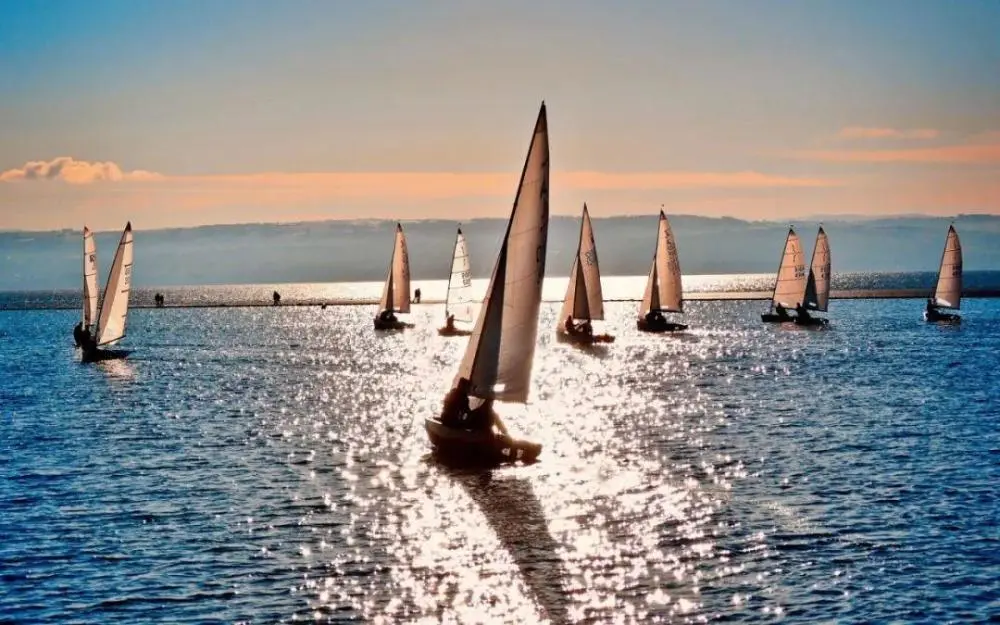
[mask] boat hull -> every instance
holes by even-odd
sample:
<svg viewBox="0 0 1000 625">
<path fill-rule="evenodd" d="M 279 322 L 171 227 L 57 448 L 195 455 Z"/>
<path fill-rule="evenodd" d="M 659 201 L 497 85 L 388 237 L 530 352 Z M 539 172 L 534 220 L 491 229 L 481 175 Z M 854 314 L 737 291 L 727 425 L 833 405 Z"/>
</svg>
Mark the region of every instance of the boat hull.
<svg viewBox="0 0 1000 625">
<path fill-rule="evenodd" d="M 569 343 L 582 345 L 605 344 L 615 342 L 615 337 L 606 333 L 598 335 L 570 334 L 563 331 L 557 331 L 556 334 L 557 341 L 565 343 Z"/>
<path fill-rule="evenodd" d="M 464 329 L 441 327 L 443 328 L 438 328 L 438 335 L 446 337 L 462 337 L 471 336 L 472 332 L 471 330 L 462 330 Z"/>
<path fill-rule="evenodd" d="M 946 313 L 935 313 L 931 316 L 925 311 L 923 315 L 924 320 L 929 323 L 947 323 L 952 324 L 957 323 L 961 323 L 961 318 L 959 315 Z"/>
<path fill-rule="evenodd" d="M 415 324 L 398 321 L 386 323 L 376 318 L 373 322 L 374 324 L 374 329 L 380 331 L 401 331 L 409 328 L 413 328 Z"/>
<path fill-rule="evenodd" d="M 515 439 L 492 432 L 475 431 L 445 426 L 436 418 L 426 418 L 425 427 L 435 454 L 443 459 L 464 464 L 489 465 L 510 464 L 518 462 L 529 463 L 534 462 L 542 451 L 542 445 L 528 441 Z"/>
<path fill-rule="evenodd" d="M 98 349 L 90 351 L 83 351 L 81 358 L 81 362 L 94 362 L 123 359 L 127 357 L 131 352 L 130 350 L 116 349 Z"/>
<path fill-rule="evenodd" d="M 688 329 L 688 325 L 674 322 L 666 322 L 662 324 L 652 325 L 648 324 L 644 319 L 639 319 L 637 322 L 637 329 L 640 331 L 650 333 L 661 333 L 682 331 Z"/>
<path fill-rule="evenodd" d="M 795 318 L 791 316 L 787 315 L 780 315 L 773 313 L 763 313 L 761 316 L 761 320 L 766 323 L 771 323 L 794 322 Z"/>
<path fill-rule="evenodd" d="M 805 327 L 817 327 L 826 326 L 829 322 L 827 318 L 813 317 L 808 317 L 804 318 L 800 317 L 796 317 L 793 322 L 797 325 Z"/>
</svg>

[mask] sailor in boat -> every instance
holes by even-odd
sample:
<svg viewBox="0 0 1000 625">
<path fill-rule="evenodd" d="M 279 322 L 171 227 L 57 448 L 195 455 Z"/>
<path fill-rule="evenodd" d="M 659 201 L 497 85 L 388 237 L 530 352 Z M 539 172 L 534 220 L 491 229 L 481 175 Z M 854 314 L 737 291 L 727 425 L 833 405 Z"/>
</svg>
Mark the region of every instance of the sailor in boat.
<svg viewBox="0 0 1000 625">
<path fill-rule="evenodd" d="M 791 320 L 793 318 L 789 315 L 787 309 L 781 304 L 779 303 L 775 305 L 775 313 L 779 318 L 787 320 Z"/>
<path fill-rule="evenodd" d="M 482 405 L 475 409 L 471 409 L 469 392 L 471 388 L 471 381 L 466 378 L 460 378 L 455 387 L 445 396 L 441 419 L 442 425 L 453 428 L 469 430 L 491 432 L 495 427 L 501 436 L 509 437 L 507 430 L 499 416 L 493 409 L 493 399 L 486 399 Z"/>
<path fill-rule="evenodd" d="M 646 314 L 645 319 L 646 323 L 649 328 L 656 328 L 663 327 L 666 323 L 666 319 L 660 310 L 654 310 Z"/>
<path fill-rule="evenodd" d="M 593 331 L 592 326 L 589 320 L 585 320 L 579 324 L 575 324 L 573 321 L 572 315 L 568 315 L 564 324 L 564 328 L 567 334 L 573 336 L 578 336 L 593 337 Z"/>
<path fill-rule="evenodd" d="M 87 332 L 83 328 L 82 322 L 78 322 L 74 327 L 73 332 L 76 347 L 82 347 L 87 336 Z"/>
<path fill-rule="evenodd" d="M 933 298 L 928 298 L 927 302 L 925 315 L 927 320 L 932 321 L 942 320 L 949 317 L 940 313 L 935 303 Z"/>
<path fill-rule="evenodd" d="M 84 330 L 80 338 L 81 340 L 80 346 L 81 346 L 83 353 L 83 358 L 85 361 L 93 358 L 97 354 L 98 350 L 97 342 L 90 332 Z"/>
<path fill-rule="evenodd" d="M 446 324 L 445 329 L 450 332 L 455 331 L 455 319 L 454 314 L 449 314 L 446 319 Z"/>
<path fill-rule="evenodd" d="M 796 307 L 796 311 L 797 317 L 800 322 L 808 322 L 812 319 L 807 310 L 801 303 L 797 303 Z"/>
<path fill-rule="evenodd" d="M 399 321 L 391 309 L 388 310 L 385 310 L 380 313 L 379 318 L 380 323 L 384 326 L 395 326 Z"/>
</svg>

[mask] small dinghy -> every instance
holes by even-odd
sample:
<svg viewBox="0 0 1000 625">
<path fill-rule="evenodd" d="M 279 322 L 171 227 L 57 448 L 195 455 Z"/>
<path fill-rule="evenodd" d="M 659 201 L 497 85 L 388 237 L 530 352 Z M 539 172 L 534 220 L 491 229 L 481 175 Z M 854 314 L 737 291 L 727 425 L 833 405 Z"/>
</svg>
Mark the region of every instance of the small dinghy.
<svg viewBox="0 0 1000 625">
<path fill-rule="evenodd" d="M 126 350 L 111 349 L 108 347 L 116 345 L 126 336 L 126 330 L 133 262 L 133 236 L 130 221 L 126 226 L 119 243 L 109 274 L 102 299 L 96 325 L 93 332 L 88 332 L 84 338 L 82 353 L 82 362 L 89 362 L 125 358 L 130 352 Z"/>
<path fill-rule="evenodd" d="M 557 341 L 581 344 L 610 343 L 614 341 L 614 337 L 608 334 L 593 335 L 591 321 L 604 321 L 603 299 L 596 245 L 588 210 L 585 203 L 583 209 L 578 249 L 574 258 L 564 302 L 558 321 L 556 331 Z"/>
<path fill-rule="evenodd" d="M 394 313 L 406 314 L 410 313 L 410 273 L 407 249 L 405 238 L 401 224 L 397 223 L 395 234 L 393 251 L 379 307 L 379 312 L 373 320 L 375 330 L 385 331 L 400 330 L 413 327 L 413 324 L 400 321 Z"/>
<path fill-rule="evenodd" d="M 546 109 L 542 103 L 507 227 L 486 294 L 452 389 L 453 393 L 467 385 L 469 402 L 478 401 L 488 408 L 492 401 L 525 403 L 529 393 L 544 275 L 549 213 L 549 152 Z M 541 445 L 494 432 L 492 428 L 475 430 L 443 424 L 439 416 L 425 419 L 425 428 L 436 456 L 449 461 L 491 465 L 534 461 L 542 451 Z"/>
<path fill-rule="evenodd" d="M 688 325 L 667 320 L 663 313 L 683 313 L 683 305 L 681 275 L 676 244 L 667 218 L 661 208 L 659 218 L 657 242 L 644 296 L 640 306 L 637 327 L 640 331 L 653 333 L 674 332 L 688 329 Z"/>
<path fill-rule="evenodd" d="M 962 285 L 962 250 L 959 238 L 953 224 L 949 228 L 941 261 L 935 290 L 928 302 L 924 314 L 925 321 L 929 322 L 952 323 L 961 323 L 961 317 L 957 314 L 941 312 L 941 309 L 960 309 Z"/>
<path fill-rule="evenodd" d="M 808 311 L 826 312 L 828 308 L 831 279 L 831 254 L 827 235 L 821 226 L 818 232 L 802 302 L 802 306 L 797 312 L 795 323 L 800 326 L 815 327 L 828 325 L 828 319 L 824 318 L 811 316 Z"/>
<path fill-rule="evenodd" d="M 471 328 L 454 325 L 455 323 L 470 324 L 474 323 L 471 290 L 471 270 L 466 240 L 460 226 L 457 231 L 447 292 L 445 306 L 446 325 L 438 330 L 438 334 L 442 336 L 468 336 L 472 334 Z"/>
<path fill-rule="evenodd" d="M 771 307 L 769 311 L 761 315 L 762 322 L 793 322 L 795 318 L 788 314 L 788 310 L 794 310 L 799 303 L 799 299 L 806 287 L 806 275 L 804 261 L 804 255 L 799 237 L 791 226 L 787 235 L 781 260 L 779 266 L 774 290 L 771 301 Z"/>
</svg>

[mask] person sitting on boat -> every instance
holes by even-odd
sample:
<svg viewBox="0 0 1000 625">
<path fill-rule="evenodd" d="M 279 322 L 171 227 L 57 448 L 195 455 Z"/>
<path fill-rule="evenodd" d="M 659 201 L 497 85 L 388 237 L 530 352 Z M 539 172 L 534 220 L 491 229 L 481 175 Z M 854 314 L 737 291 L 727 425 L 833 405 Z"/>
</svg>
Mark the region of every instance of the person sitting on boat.
<svg viewBox="0 0 1000 625">
<path fill-rule="evenodd" d="M 796 310 L 797 318 L 802 321 L 808 321 L 812 319 L 808 312 L 808 309 L 799 302 L 796 306 Z"/>
<path fill-rule="evenodd" d="M 567 334 L 571 335 L 575 335 L 577 332 L 577 328 L 573 321 L 572 315 L 568 315 L 564 323 L 564 329 Z"/>
<path fill-rule="evenodd" d="M 928 298 L 927 302 L 925 315 L 928 320 L 937 320 L 943 318 L 933 298 Z"/>
<path fill-rule="evenodd" d="M 791 318 L 786 308 L 781 304 L 779 303 L 775 305 L 775 314 L 779 317 L 783 319 L 789 319 Z"/>
<path fill-rule="evenodd" d="M 582 335 L 588 337 L 593 337 L 593 329 L 590 320 L 586 320 L 577 325 L 577 332 Z"/>
<path fill-rule="evenodd" d="M 653 310 L 646 314 L 645 320 L 648 327 L 654 328 L 663 326 L 667 321 L 661 311 L 657 310 Z"/>
<path fill-rule="evenodd" d="M 390 325 L 395 325 L 398 321 L 396 317 L 391 309 L 388 309 L 381 312 L 379 316 L 380 323 L 381 323 L 387 326 Z"/>
<path fill-rule="evenodd" d="M 97 342 L 90 332 L 84 330 L 82 333 L 80 346 L 83 352 L 84 359 L 88 359 L 94 355 L 98 350 Z"/>
<path fill-rule="evenodd" d="M 455 386 L 445 397 L 441 417 L 441 423 L 445 426 L 462 429 L 491 431 L 494 426 L 503 436 L 508 436 L 506 428 L 493 408 L 493 400 L 489 399 L 484 401 L 482 405 L 473 410 L 470 406 L 470 399 L 471 381 L 466 378 L 460 378 Z"/>
<path fill-rule="evenodd" d="M 446 330 L 451 331 L 455 331 L 455 319 L 454 314 L 449 314 L 446 319 Z"/>
<path fill-rule="evenodd" d="M 76 347 L 82 347 L 85 339 L 86 332 L 83 328 L 82 322 L 78 322 L 74 327 L 73 332 Z"/>
</svg>

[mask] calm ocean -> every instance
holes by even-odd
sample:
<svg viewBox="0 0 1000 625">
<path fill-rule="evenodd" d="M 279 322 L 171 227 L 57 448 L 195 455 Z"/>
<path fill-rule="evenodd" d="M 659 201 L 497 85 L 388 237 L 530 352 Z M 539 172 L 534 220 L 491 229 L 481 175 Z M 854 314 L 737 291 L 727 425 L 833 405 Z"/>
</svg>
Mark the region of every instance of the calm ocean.
<svg viewBox="0 0 1000 625">
<path fill-rule="evenodd" d="M 0 313 L 0 623 L 539 622 L 984 622 L 1000 613 L 1000 299 L 965 299 L 961 326 L 925 325 L 919 299 L 832 301 L 827 330 L 760 324 L 763 301 L 689 301 L 690 332 L 675 336 L 640 335 L 634 328 L 635 303 L 609 303 L 605 327 L 619 339 L 606 350 L 584 350 L 554 342 L 558 303 L 543 305 L 531 403 L 501 410 L 510 428 L 545 445 L 539 464 L 477 473 L 448 470 L 433 463 L 420 420 L 438 410 L 466 342 L 437 336 L 443 306 L 415 306 L 413 331 L 376 336 L 371 324 L 375 306 L 136 309 L 129 315 L 128 360 L 82 366 L 71 344 L 75 310 L 7 310 Z M 188 288 L 189 297 L 224 301 L 212 288 L 256 288 L 267 298 L 271 286 Z M 27 296 L 4 294 L 5 309 Z M 884 288 L 917 288 L 888 280 Z M 172 304 L 182 290 L 164 291 Z"/>
</svg>

